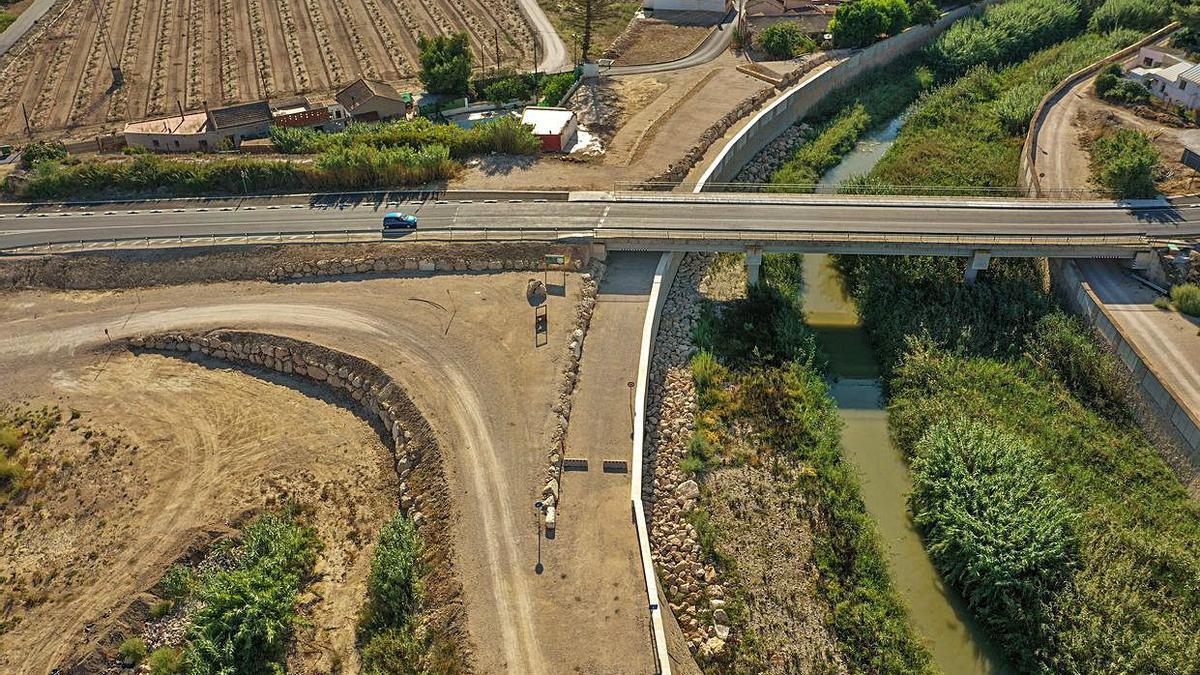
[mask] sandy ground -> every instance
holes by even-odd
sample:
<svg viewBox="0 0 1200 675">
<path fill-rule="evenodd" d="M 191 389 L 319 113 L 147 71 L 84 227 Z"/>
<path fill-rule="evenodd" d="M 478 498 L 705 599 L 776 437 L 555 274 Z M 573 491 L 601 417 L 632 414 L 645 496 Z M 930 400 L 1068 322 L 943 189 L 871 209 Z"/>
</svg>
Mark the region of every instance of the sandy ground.
<svg viewBox="0 0 1200 675">
<path fill-rule="evenodd" d="M 670 62 L 684 57 L 692 53 L 705 39 L 723 16 L 715 13 L 696 13 L 697 17 L 681 17 L 680 21 L 656 19 L 639 20 L 635 19 L 628 34 L 630 42 L 615 60 L 615 66 L 628 66 Z"/>
<path fill-rule="evenodd" d="M 537 576 L 537 521 L 531 506 L 538 493 L 551 424 L 549 412 L 578 277 L 569 276 L 565 295 L 550 296 L 550 346 L 534 349 L 531 312 L 524 298 L 524 273 L 423 278 L 350 280 L 286 285 L 246 282 L 88 293 L 22 292 L 0 295 L 0 308 L 9 320 L 0 327 L 0 370 L 5 371 L 5 399 L 54 400 L 88 411 L 92 419 L 136 440 L 140 449 L 116 475 L 144 476 L 145 502 L 119 502 L 112 517 L 91 525 L 119 537 L 111 547 L 99 545 L 123 573 L 113 576 L 110 565 L 83 568 L 72 582 L 76 601 L 46 602 L 35 621 L 23 621 L 0 641 L 8 655 L 19 654 L 36 672 L 70 653 L 88 623 L 102 621 L 158 578 L 167 563 L 186 550 L 190 531 L 220 523 L 260 499 L 253 491 L 281 470 L 285 476 L 314 476 L 306 485 L 370 483 L 373 460 L 343 460 L 351 448 L 371 447 L 376 456 L 378 441 L 341 412 L 294 393 L 243 375 L 152 357 L 115 356 L 99 379 L 89 383 L 105 356 L 92 352 L 106 337 L 173 328 L 239 327 L 287 335 L 367 358 L 404 383 L 440 439 L 457 514 L 455 542 L 470 627 L 480 672 L 589 672 L 588 664 L 611 661 L 615 645 L 595 641 L 593 626 L 606 620 L 594 611 L 591 596 L 564 602 L 557 580 L 588 580 L 605 551 L 574 550 Z M 203 479 L 219 486 L 219 498 L 186 498 L 187 514 L 163 523 L 165 508 L 151 507 L 193 492 L 164 478 L 189 471 L 170 468 L 171 457 L 204 464 Z M 248 447 L 261 451 L 239 463 L 223 461 L 220 453 Z M 92 511 L 67 508 L 73 523 L 94 518 Z M 173 396 L 171 383 L 185 382 L 193 396 Z M 295 409 L 282 425 L 269 424 L 288 405 Z M 373 511 L 359 517 L 365 528 L 384 515 Z M 342 461 L 322 446 L 343 442 Z M 337 635 L 336 618 L 317 623 Z M 305 441 L 294 446 L 289 432 L 295 429 Z"/>
<path fill-rule="evenodd" d="M 595 95 L 590 97 L 600 101 L 602 123 L 598 125 L 592 120 L 597 116 L 589 112 L 581 113 L 581 123 L 590 128 L 599 126 L 607 150 L 601 158 L 583 162 L 546 158 L 536 161 L 494 163 L 487 160 L 469 169 L 450 187 L 468 189 L 584 189 L 611 190 L 619 181 L 643 181 L 664 170 L 672 163 L 685 155 L 707 128 L 723 116 L 738 102 L 767 85 L 761 81 L 737 71 L 738 58 L 728 52 L 706 66 L 675 72 L 602 78 L 594 86 Z M 579 107 L 579 98 L 573 98 L 573 107 Z"/>
<path fill-rule="evenodd" d="M 1158 186 L 1167 195 L 1195 192 L 1200 174 L 1180 163 L 1184 146 L 1200 143 L 1200 129 L 1181 129 L 1138 116 L 1131 110 L 1107 103 L 1094 95 L 1094 77 L 1074 86 L 1052 107 L 1039 136 L 1037 167 L 1043 188 L 1049 191 L 1095 188 L 1090 181 L 1089 156 L 1086 145 L 1103 128 L 1116 126 L 1140 130 L 1148 134 L 1159 151 L 1167 176 Z"/>
<path fill-rule="evenodd" d="M 381 79 L 415 90 L 419 63 L 418 36 L 467 31 L 477 64 L 496 65 L 496 51 L 506 67 L 528 67 L 533 51 L 533 35 L 514 0 L 438 0 L 434 2 L 375 0 L 102 0 L 83 2 L 63 1 L 0 62 L 0 138 L 14 140 L 25 133 L 21 105 L 27 107 L 34 131 L 60 134 L 67 129 L 80 138 L 122 125 L 126 121 L 173 114 L 179 103 L 186 110 L 202 110 L 206 101 L 211 105 L 284 97 L 305 93 L 326 94 L 362 76 Z M 111 54 L 124 70 L 125 85 L 113 90 L 106 37 L 111 41 Z"/>
</svg>

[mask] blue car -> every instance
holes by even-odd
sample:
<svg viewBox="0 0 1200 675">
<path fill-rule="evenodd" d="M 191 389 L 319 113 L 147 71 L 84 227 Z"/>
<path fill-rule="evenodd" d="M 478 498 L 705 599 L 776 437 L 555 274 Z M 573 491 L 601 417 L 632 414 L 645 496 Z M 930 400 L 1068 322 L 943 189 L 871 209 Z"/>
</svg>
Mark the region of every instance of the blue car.
<svg viewBox="0 0 1200 675">
<path fill-rule="evenodd" d="M 385 230 L 396 229 L 416 229 L 417 225 L 417 219 L 414 215 L 397 212 L 392 212 L 385 215 L 383 221 L 383 227 Z"/>
</svg>

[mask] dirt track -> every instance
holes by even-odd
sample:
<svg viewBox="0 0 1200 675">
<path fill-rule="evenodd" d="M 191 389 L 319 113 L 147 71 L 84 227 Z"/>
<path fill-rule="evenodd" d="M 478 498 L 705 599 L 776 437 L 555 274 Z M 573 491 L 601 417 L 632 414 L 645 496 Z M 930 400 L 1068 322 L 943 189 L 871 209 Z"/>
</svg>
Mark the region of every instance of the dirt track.
<svg viewBox="0 0 1200 675">
<path fill-rule="evenodd" d="M 529 66 L 534 38 L 515 0 L 439 0 L 431 3 L 408 0 L 111 0 L 63 1 L 54 7 L 0 62 L 0 138 L 16 139 L 24 135 L 23 103 L 35 132 L 80 127 L 93 131 L 148 117 L 176 114 L 178 104 L 186 110 L 201 110 L 203 106 L 284 97 L 301 93 L 326 94 L 362 75 L 413 87 L 419 67 L 417 37 L 467 30 L 478 65 L 494 69 L 497 49 L 505 66 Z M 122 67 L 126 85 L 110 92 L 110 54 Z"/>
<path fill-rule="evenodd" d="M 296 337 L 368 358 L 403 383 L 440 438 L 457 516 L 455 542 L 469 622 L 480 672 L 564 672 L 605 648 L 582 631 L 562 632 L 560 626 L 583 626 L 590 618 L 587 606 L 559 602 L 535 582 L 536 522 L 532 509 L 550 431 L 550 407 L 576 281 L 570 276 L 568 297 L 550 297 L 550 345 L 535 351 L 523 293 L 526 275 L 514 273 L 422 279 L 377 279 L 308 284 L 233 283 L 97 293 L 24 292 L 0 296 L 0 307 L 11 320 L 0 327 L 0 367 L 6 374 L 5 398 L 26 397 L 39 401 L 57 398 L 131 437 L 140 450 L 108 468 L 123 481 L 144 480 L 131 498 L 113 503 L 101 518 L 73 500 L 54 506 L 65 520 L 44 522 L 49 541 L 92 527 L 108 565 L 83 565 L 71 583 L 74 595 L 53 595 L 0 641 L 0 660 L 22 654 L 21 668 L 40 673 L 74 650 L 87 622 L 101 625 L 155 580 L 196 534 L 258 505 L 279 484 L 326 499 L 328 489 L 346 489 L 346 500 L 332 499 L 330 523 L 352 507 L 362 535 L 372 534 L 387 510 L 372 508 L 379 440 L 344 410 L 235 371 L 214 370 L 157 356 L 117 356 L 94 378 L 105 357 L 91 350 L 106 338 L 167 328 L 244 327 Z M 346 655 L 345 614 L 356 608 L 359 550 L 334 546 L 341 557 L 331 582 L 342 594 L 327 594 L 328 609 L 315 608 L 318 639 Z M 541 652 L 543 637 L 553 634 L 567 661 L 549 664 Z M 586 555 L 557 573 L 585 579 L 589 562 Z M 44 561 L 69 567 L 72 559 L 61 551 Z M 16 563 L 0 554 L 0 570 Z"/>
</svg>

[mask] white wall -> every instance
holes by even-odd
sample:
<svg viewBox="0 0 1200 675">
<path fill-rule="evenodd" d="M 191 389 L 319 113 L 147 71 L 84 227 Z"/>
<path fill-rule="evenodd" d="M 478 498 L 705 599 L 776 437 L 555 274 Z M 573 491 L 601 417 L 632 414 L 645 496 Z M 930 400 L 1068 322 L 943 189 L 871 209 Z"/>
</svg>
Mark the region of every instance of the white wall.
<svg viewBox="0 0 1200 675">
<path fill-rule="evenodd" d="M 680 11 L 698 11 L 725 12 L 727 8 L 727 0 L 645 0 L 643 7 L 649 10 Z"/>
</svg>

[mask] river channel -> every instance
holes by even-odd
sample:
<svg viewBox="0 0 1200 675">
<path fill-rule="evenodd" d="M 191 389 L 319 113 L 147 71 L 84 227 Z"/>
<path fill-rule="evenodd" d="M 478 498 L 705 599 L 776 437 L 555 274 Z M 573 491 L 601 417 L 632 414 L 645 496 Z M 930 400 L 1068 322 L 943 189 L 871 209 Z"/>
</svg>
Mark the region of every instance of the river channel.
<svg viewBox="0 0 1200 675">
<path fill-rule="evenodd" d="M 958 594 L 946 588 L 928 556 L 908 513 L 906 497 L 912 486 L 906 462 L 891 442 L 886 411 L 882 405 L 878 367 L 854 304 L 845 291 L 840 274 L 828 255 L 805 255 L 803 301 L 808 325 L 813 329 L 829 361 L 829 370 L 835 381 L 831 391 L 844 424 L 842 439 L 846 456 L 859 473 L 865 506 L 877 525 L 894 583 L 909 608 L 911 621 L 927 645 L 938 668 L 948 675 L 987 675 L 1011 672 L 973 619 Z M 826 174 L 821 183 L 832 189 L 847 178 L 870 171 L 893 143 L 904 122 L 903 114 L 861 140 L 840 164 Z"/>
</svg>

